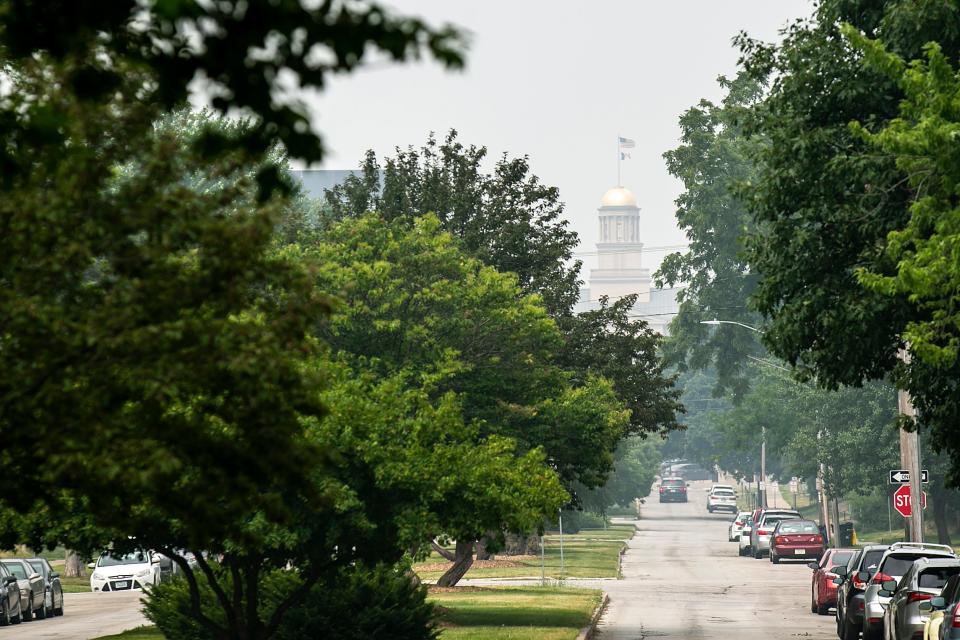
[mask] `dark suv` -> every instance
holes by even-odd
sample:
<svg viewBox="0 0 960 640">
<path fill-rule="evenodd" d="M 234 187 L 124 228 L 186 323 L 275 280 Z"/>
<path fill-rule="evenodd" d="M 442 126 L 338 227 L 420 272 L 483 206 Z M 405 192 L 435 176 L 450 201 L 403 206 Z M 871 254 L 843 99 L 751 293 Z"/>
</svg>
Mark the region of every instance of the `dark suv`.
<svg viewBox="0 0 960 640">
<path fill-rule="evenodd" d="M 659 491 L 660 502 L 688 502 L 687 491 L 687 486 L 686 482 L 683 478 L 675 477 L 671 477 L 662 479 Z"/>
<path fill-rule="evenodd" d="M 842 640 L 856 640 L 859 636 L 863 623 L 864 603 L 864 590 L 875 572 L 884 554 L 888 549 L 889 545 L 867 545 L 854 555 L 845 567 L 837 567 L 832 571 L 839 576 L 834 581 L 838 584 L 836 609 L 837 635 Z"/>
</svg>

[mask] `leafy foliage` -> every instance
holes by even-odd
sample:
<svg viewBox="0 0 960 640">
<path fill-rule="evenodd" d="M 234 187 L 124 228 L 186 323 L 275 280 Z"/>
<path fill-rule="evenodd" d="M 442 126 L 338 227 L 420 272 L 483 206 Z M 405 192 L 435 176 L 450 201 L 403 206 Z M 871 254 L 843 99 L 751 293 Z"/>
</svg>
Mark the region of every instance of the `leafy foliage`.
<svg viewBox="0 0 960 640">
<path fill-rule="evenodd" d="M 756 285 L 757 274 L 743 254 L 743 237 L 753 228 L 753 221 L 736 190 L 752 178 L 754 171 L 750 155 L 761 142 L 743 135 L 741 122 L 745 114 L 760 99 L 762 83 L 745 72 L 731 80 L 721 77 L 718 81 L 727 94 L 719 105 L 703 100 L 680 116 L 681 146 L 664 154 L 669 172 L 684 183 L 684 191 L 676 201 L 678 226 L 685 230 L 690 243 L 687 252 L 667 255 L 655 276 L 658 286 L 686 283 L 687 287 L 678 292 L 679 312 L 671 323 L 671 335 L 665 346 L 666 357 L 684 368 L 704 369 L 711 366 L 716 373 L 717 385 L 714 392 L 719 395 L 729 391 L 738 399 L 749 387 L 747 360 L 764 352 L 753 333 L 738 327 L 726 325 L 710 327 L 701 324 L 702 320 L 720 319 L 737 321 L 752 325 L 759 324 L 758 314 L 747 309 L 747 300 Z"/>
<path fill-rule="evenodd" d="M 578 241 L 576 233 L 568 229 L 557 188 L 544 185 L 530 171 L 528 158 L 499 157 L 491 173 L 485 173 L 481 166 L 487 155 L 486 147 L 465 146 L 458 140 L 456 131 L 450 131 L 441 144 L 431 135 L 421 149 L 397 150 L 396 156 L 385 160 L 382 166 L 372 151 L 367 153 L 360 172 L 325 194 L 335 220 L 375 211 L 388 221 L 398 218 L 409 220 L 430 213 L 437 215 L 444 230 L 459 238 L 470 254 L 503 273 L 515 273 L 523 293 L 540 293 L 549 312 L 555 316 L 569 313 L 578 296 L 580 261 L 572 261 L 572 252 Z"/>
<path fill-rule="evenodd" d="M 145 74 L 133 93 L 137 101 L 168 110 L 186 103 L 192 83 L 198 83 L 221 114 L 237 108 L 258 118 L 241 138 L 224 137 L 213 130 L 203 139 L 206 150 L 215 151 L 231 145 L 254 153 L 266 151 L 279 139 L 291 155 L 311 162 L 322 159 L 323 148 L 305 106 L 294 97 L 300 89 L 322 90 L 331 75 L 353 71 L 372 55 L 379 54 L 398 62 L 428 54 L 449 68 L 461 68 L 466 39 L 453 26 L 434 28 L 419 19 L 399 16 L 375 3 L 334 0 L 308 4 L 295 0 L 233 2 L 156 1 L 118 0 L 106 3 L 95 0 L 27 0 L 9 4 L 0 16 L 0 35 L 8 62 L 27 67 L 38 53 L 48 57 L 65 68 L 64 85 L 87 105 L 110 102 L 114 93 L 128 83 L 131 69 Z M 27 136 L 53 137 L 71 114 L 49 104 L 41 117 L 17 125 Z M 4 171 L 21 162 L 9 146 L 0 155 Z M 260 179 L 275 182 L 278 173 L 264 171 Z"/>
</svg>

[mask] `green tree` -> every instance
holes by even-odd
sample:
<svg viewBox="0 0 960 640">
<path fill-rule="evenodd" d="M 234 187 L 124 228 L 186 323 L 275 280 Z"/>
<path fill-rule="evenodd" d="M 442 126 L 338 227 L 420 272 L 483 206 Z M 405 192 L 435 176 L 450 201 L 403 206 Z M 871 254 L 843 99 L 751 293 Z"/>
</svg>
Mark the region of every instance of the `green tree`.
<svg viewBox="0 0 960 640">
<path fill-rule="evenodd" d="M 531 172 L 528 157 L 508 158 L 505 154 L 498 159 L 490 173 L 485 173 L 482 167 L 487 155 L 486 147 L 466 146 L 458 140 L 456 131 L 451 130 L 441 144 L 432 134 L 421 149 L 396 150 L 396 157 L 386 158 L 382 166 L 372 151 L 367 152 L 359 173 L 325 194 L 334 220 L 375 211 L 388 221 L 398 218 L 409 220 L 430 213 L 438 217 L 444 230 L 459 238 L 470 254 L 503 273 L 515 273 L 523 293 L 539 293 L 549 312 L 555 316 L 569 314 L 579 294 L 579 261 L 572 261 L 572 252 L 578 242 L 577 234 L 568 228 L 558 190 L 545 185 Z"/>
<path fill-rule="evenodd" d="M 686 252 L 667 255 L 655 275 L 658 286 L 687 284 L 678 294 L 679 312 L 671 323 L 671 334 L 665 345 L 666 358 L 684 368 L 702 369 L 712 366 L 716 376 L 716 395 L 731 391 L 736 399 L 741 397 L 749 386 L 749 358 L 764 354 L 755 333 L 733 326 L 706 327 L 700 321 L 714 319 L 732 320 L 752 325 L 759 324 L 759 314 L 748 309 L 747 301 L 756 284 L 757 274 L 744 254 L 743 239 L 753 226 L 753 220 L 735 189 L 752 178 L 754 172 L 750 154 L 761 143 L 744 135 L 741 124 L 745 114 L 761 98 L 762 82 L 742 72 L 733 81 L 722 77 L 717 81 L 727 94 L 718 105 L 704 99 L 680 116 L 681 146 L 664 154 L 668 171 L 683 182 L 684 190 L 676 201 L 678 226 L 685 231 L 690 243 Z"/>
<path fill-rule="evenodd" d="M 466 425 L 477 426 L 466 434 L 478 442 L 505 437 L 519 444 L 520 452 L 544 452 L 551 477 L 559 476 L 569 488 L 576 482 L 592 487 L 603 483 L 613 464 L 613 453 L 626 432 L 628 415 L 606 379 L 592 378 L 572 387 L 565 372 L 554 362 L 562 343 L 560 332 L 535 295 L 522 295 L 514 275 L 502 273 L 467 255 L 454 237 L 443 231 L 436 216 L 386 221 L 372 213 L 333 224 L 321 234 L 322 242 L 303 248 L 321 267 L 317 274 L 318 287 L 338 294 L 337 311 L 321 335 L 337 354 L 358 371 L 367 370 L 382 376 L 403 374 L 435 395 L 454 394 L 462 407 Z M 433 522 L 432 536 L 448 536 L 457 539 L 454 565 L 441 581 L 453 585 L 470 568 L 474 540 L 491 532 L 499 539 L 504 530 L 527 532 L 540 522 L 522 519 L 505 508 L 486 521 L 476 508 L 461 497 L 445 496 L 451 517 Z M 504 483 L 512 474 L 505 472 L 502 480 L 489 479 L 511 496 L 520 490 Z M 550 510 L 516 512 L 548 515 Z M 426 474 L 430 482 L 441 481 Z M 531 474 L 528 468 L 518 478 Z"/>
</svg>

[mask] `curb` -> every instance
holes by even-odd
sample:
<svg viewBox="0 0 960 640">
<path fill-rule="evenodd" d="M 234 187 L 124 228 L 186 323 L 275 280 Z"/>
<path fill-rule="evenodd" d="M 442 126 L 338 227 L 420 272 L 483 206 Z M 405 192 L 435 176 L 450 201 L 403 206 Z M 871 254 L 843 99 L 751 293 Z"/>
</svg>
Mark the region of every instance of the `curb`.
<svg viewBox="0 0 960 640">
<path fill-rule="evenodd" d="M 609 603 L 609 596 L 605 593 L 602 599 L 592 614 L 591 621 L 589 625 L 581 629 L 576 638 L 576 640 L 591 640 L 594 636 L 598 624 Z"/>
</svg>

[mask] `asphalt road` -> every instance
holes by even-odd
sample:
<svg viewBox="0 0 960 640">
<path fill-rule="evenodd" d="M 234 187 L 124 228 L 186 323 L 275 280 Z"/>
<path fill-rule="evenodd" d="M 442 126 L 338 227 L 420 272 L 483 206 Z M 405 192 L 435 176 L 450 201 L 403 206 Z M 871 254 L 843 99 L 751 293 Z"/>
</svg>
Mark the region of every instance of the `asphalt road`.
<svg viewBox="0 0 960 640">
<path fill-rule="evenodd" d="M 695 483 L 690 490 L 690 502 L 660 504 L 655 493 L 643 507 L 637 535 L 631 540 L 623 562 L 623 580 L 605 582 L 603 586 L 611 598 L 610 606 L 601 623 L 601 640 L 643 640 L 655 638 L 686 640 L 716 639 L 739 640 L 836 639 L 834 618 L 810 613 L 811 570 L 802 562 L 773 565 L 769 561 L 737 556 L 737 543 L 727 542 L 728 514 L 708 514 L 705 507 L 707 483 Z"/>
<path fill-rule="evenodd" d="M 37 620 L 0 628 L 0 640 L 87 640 L 105 635 L 114 634 L 146 624 L 147 620 L 141 615 L 139 600 L 141 595 L 138 591 L 108 593 L 65 593 L 64 608 L 64 615 L 44 620 Z"/>
</svg>

